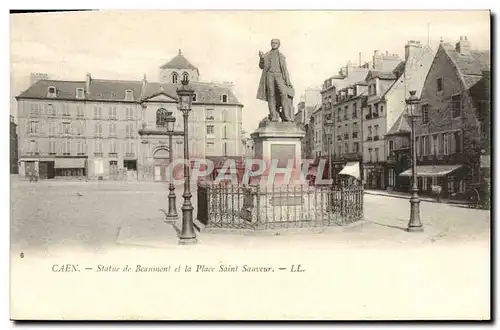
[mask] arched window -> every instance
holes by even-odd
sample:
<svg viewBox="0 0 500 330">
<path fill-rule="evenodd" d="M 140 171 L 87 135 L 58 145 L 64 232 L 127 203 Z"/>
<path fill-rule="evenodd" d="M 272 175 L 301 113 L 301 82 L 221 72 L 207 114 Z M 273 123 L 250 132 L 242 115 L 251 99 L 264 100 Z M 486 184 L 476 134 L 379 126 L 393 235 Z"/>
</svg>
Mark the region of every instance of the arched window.
<svg viewBox="0 0 500 330">
<path fill-rule="evenodd" d="M 189 74 L 186 72 L 185 71 L 182 75 L 182 80 L 189 80 Z"/>
<path fill-rule="evenodd" d="M 178 82 L 178 74 L 175 72 L 173 72 L 172 75 L 172 82 L 173 84 L 177 84 Z"/>
<path fill-rule="evenodd" d="M 157 111 L 156 116 L 156 125 L 161 127 L 166 126 L 166 119 L 168 115 L 168 111 L 166 109 L 162 108 L 161 108 Z"/>
</svg>

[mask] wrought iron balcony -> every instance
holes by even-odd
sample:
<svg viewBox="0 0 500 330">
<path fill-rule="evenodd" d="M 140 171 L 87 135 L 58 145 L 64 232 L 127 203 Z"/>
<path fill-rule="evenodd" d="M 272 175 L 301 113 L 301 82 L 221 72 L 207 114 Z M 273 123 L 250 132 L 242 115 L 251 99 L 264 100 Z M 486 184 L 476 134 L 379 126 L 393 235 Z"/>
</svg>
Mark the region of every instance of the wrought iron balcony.
<svg viewBox="0 0 500 330">
<path fill-rule="evenodd" d="M 365 117 L 365 119 L 369 120 L 372 119 L 372 115 L 371 114 L 367 114 Z"/>
<path fill-rule="evenodd" d="M 380 140 L 379 139 L 379 136 L 377 135 L 378 136 L 374 136 L 373 140 L 376 141 Z"/>
<path fill-rule="evenodd" d="M 353 138 L 357 138 L 358 136 L 358 132 L 353 132 L 352 135 Z"/>
<path fill-rule="evenodd" d="M 348 139 L 349 138 L 349 134 L 347 133 L 344 134 L 344 139 Z"/>
<path fill-rule="evenodd" d="M 373 118 L 378 118 L 379 116 L 379 114 L 377 113 L 373 113 Z"/>
<path fill-rule="evenodd" d="M 372 141 L 372 137 L 371 136 L 367 137 L 366 141 L 367 140 L 368 141 Z"/>
</svg>

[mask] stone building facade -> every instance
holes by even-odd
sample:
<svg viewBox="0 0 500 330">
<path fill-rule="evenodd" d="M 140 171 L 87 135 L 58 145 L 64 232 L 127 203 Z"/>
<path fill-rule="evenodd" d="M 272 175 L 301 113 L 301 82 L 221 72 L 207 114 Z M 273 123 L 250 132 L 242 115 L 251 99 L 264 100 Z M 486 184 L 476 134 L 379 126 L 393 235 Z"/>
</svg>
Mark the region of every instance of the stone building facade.
<svg viewBox="0 0 500 330">
<path fill-rule="evenodd" d="M 200 82 L 198 71 L 180 52 L 174 59 L 160 68 L 160 82 L 148 82 L 145 76 L 142 81 L 126 81 L 94 79 L 89 73 L 84 81 L 39 80 L 16 98 L 18 103 L 19 127 L 20 175 L 24 176 L 34 171 L 38 172 L 41 178 L 74 177 L 89 179 L 116 179 L 165 181 L 170 152 L 174 153 L 174 159 L 183 158 L 183 136 L 175 135 L 171 151 L 162 118 L 170 111 L 176 119 L 175 131 L 183 131 L 183 118 L 177 107 L 177 88 L 184 76 L 190 79 L 195 92 L 192 109 L 189 116 L 189 143 L 190 157 L 242 156 L 245 152 L 242 147 L 241 138 L 242 106 L 233 93 L 231 86 Z"/>
<path fill-rule="evenodd" d="M 18 143 L 17 124 L 16 124 L 13 116 L 10 116 L 10 174 L 18 174 Z"/>
<path fill-rule="evenodd" d="M 420 190 L 425 193 L 430 191 L 432 185 L 442 186 L 443 196 L 452 197 L 457 197 L 465 194 L 469 186 L 477 183 L 481 183 L 484 178 L 481 172 L 481 155 L 489 152 L 489 148 L 485 149 L 490 141 L 489 133 L 490 93 L 489 79 L 490 65 L 490 50 L 482 51 L 472 50 L 471 43 L 464 35 L 455 45 L 443 42 L 441 43 L 427 75 L 421 96 L 421 103 L 422 115 L 416 122 L 418 170 L 418 181 Z"/>
</svg>

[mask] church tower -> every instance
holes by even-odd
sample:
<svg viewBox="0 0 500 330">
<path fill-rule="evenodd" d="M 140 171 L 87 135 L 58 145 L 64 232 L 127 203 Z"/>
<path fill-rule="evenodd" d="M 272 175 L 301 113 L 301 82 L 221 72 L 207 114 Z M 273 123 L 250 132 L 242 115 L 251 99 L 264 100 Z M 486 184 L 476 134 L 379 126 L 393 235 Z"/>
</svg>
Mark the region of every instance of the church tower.
<svg viewBox="0 0 500 330">
<path fill-rule="evenodd" d="M 168 62 L 160 67 L 159 74 L 159 83 L 169 83 L 180 84 L 184 76 L 187 76 L 190 81 L 199 81 L 199 73 L 198 69 L 187 60 L 182 54 L 181 50 L 179 49 L 178 55 L 173 58 Z"/>
</svg>

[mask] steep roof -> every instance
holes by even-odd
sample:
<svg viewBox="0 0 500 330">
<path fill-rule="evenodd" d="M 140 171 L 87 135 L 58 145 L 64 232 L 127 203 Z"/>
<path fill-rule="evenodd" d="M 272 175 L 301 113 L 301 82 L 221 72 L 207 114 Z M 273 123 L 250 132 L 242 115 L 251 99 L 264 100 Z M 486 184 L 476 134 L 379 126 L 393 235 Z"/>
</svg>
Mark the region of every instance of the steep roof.
<svg viewBox="0 0 500 330">
<path fill-rule="evenodd" d="M 403 111 L 396 120 L 395 122 L 387 133 L 387 136 L 399 134 L 403 134 L 410 133 L 411 129 L 408 123 L 408 118 L 407 116 Z"/>
<path fill-rule="evenodd" d="M 134 99 L 134 103 L 162 92 L 176 100 L 177 96 L 176 90 L 180 86 L 177 84 L 162 84 L 154 82 L 132 81 L 127 81 L 96 79 L 91 79 L 90 88 L 85 99 L 92 101 L 125 101 L 125 90 L 132 90 Z M 57 89 L 57 97 L 49 99 L 76 99 L 76 89 L 81 88 L 85 89 L 85 82 L 81 81 L 71 81 L 39 80 L 16 98 L 24 98 L 47 99 L 47 88 L 53 86 Z M 196 94 L 196 103 L 211 104 L 221 104 L 242 105 L 228 86 L 226 87 L 210 83 L 198 82 L 190 82 Z M 224 94 L 228 96 L 227 103 L 222 103 L 221 96 Z M 146 88 L 143 90 L 143 83 Z"/>
<path fill-rule="evenodd" d="M 171 59 L 171 60 L 160 67 L 162 69 L 178 69 L 180 70 L 185 69 L 194 70 L 198 70 L 195 66 L 190 63 L 182 54 L 181 50 L 180 49 L 178 55 Z"/>
<path fill-rule="evenodd" d="M 475 84 L 481 79 L 483 75 L 483 71 L 487 71 L 491 69 L 491 59 L 489 50 L 471 50 L 466 54 L 462 54 L 454 49 L 450 49 L 446 47 L 442 47 L 442 48 L 455 64 L 458 70 L 464 81 L 466 88 L 470 88 Z"/>
</svg>

